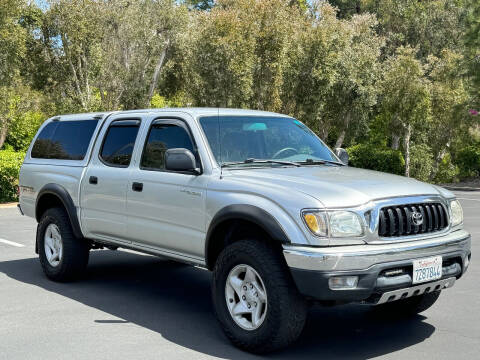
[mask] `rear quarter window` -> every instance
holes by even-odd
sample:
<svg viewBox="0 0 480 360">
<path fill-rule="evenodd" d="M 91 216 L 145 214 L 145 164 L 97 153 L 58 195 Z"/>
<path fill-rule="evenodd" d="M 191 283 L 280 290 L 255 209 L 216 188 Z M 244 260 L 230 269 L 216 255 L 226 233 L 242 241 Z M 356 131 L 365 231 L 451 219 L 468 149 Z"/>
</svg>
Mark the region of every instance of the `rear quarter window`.
<svg viewBox="0 0 480 360">
<path fill-rule="evenodd" d="M 32 148 L 31 154 L 31 158 L 71 160 L 83 160 L 85 156 L 93 135 L 99 120 L 80 120 L 78 121 L 55 121 L 48 124 L 42 129 L 35 142 Z"/>
</svg>

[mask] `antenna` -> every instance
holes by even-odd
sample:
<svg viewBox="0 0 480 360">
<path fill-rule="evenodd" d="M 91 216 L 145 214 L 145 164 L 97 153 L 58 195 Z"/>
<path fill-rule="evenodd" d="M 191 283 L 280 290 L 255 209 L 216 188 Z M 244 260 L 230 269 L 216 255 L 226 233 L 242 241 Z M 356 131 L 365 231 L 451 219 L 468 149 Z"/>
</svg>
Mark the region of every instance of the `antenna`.
<svg viewBox="0 0 480 360">
<path fill-rule="evenodd" d="M 217 138 L 219 149 L 219 156 L 220 174 L 220 178 L 222 178 L 223 167 L 222 166 L 222 148 L 220 132 L 221 127 L 220 126 L 220 122 L 219 109 L 217 106 L 217 123 L 218 125 Z"/>
</svg>

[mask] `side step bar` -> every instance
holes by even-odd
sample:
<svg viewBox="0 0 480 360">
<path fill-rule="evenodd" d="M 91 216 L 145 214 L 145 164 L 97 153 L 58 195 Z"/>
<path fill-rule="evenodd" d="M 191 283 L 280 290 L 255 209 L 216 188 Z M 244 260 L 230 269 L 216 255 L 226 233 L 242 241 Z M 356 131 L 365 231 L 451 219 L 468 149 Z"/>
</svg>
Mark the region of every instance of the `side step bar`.
<svg viewBox="0 0 480 360">
<path fill-rule="evenodd" d="M 449 278 L 440 280 L 411 287 L 387 292 L 383 293 L 378 302 L 374 305 L 378 305 L 390 302 L 415 296 L 434 291 L 436 291 L 451 287 L 455 284 L 456 279 L 454 276 Z"/>
</svg>

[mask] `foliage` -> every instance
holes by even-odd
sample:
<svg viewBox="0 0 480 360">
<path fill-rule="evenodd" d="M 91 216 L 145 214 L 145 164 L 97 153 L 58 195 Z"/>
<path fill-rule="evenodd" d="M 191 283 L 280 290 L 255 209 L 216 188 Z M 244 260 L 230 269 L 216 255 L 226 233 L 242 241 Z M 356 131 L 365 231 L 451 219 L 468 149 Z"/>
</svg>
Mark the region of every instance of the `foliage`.
<svg viewBox="0 0 480 360">
<path fill-rule="evenodd" d="M 5 202 L 13 201 L 17 200 L 17 187 L 20 167 L 23 161 L 24 153 L 19 152 L 15 152 L 11 150 L 0 150 L 0 203 Z"/>
<path fill-rule="evenodd" d="M 408 48 L 400 47 L 397 51 L 396 55 L 388 58 L 385 64 L 385 71 L 383 80 L 381 84 L 383 98 L 381 106 L 381 113 L 384 119 L 387 119 L 393 140 L 392 148 L 397 149 L 399 145 L 394 143 L 402 136 L 404 141 L 405 163 L 405 175 L 410 177 L 410 146 L 412 135 L 424 129 L 430 120 L 430 97 L 428 80 L 424 76 L 424 72 L 421 62 L 416 59 L 412 48 Z"/>
<path fill-rule="evenodd" d="M 454 165 L 452 162 L 450 154 L 446 154 L 442 159 L 439 164 L 435 175 L 434 182 L 439 183 L 452 183 L 458 181 L 459 170 L 458 166 Z"/>
<path fill-rule="evenodd" d="M 26 151 L 29 146 L 32 139 L 36 133 L 41 124 L 45 121 L 45 116 L 42 112 L 34 111 L 28 111 L 21 114 L 14 120 L 10 126 L 8 135 L 5 141 L 16 151 Z"/>
<path fill-rule="evenodd" d="M 468 6 L 466 7 L 467 11 L 467 16 L 465 38 L 465 49 L 467 60 L 467 67 L 474 86 L 471 88 L 474 99 L 477 105 L 480 105 L 480 2 L 477 0 L 467 0 Z"/>
<path fill-rule="evenodd" d="M 460 173 L 462 177 L 476 177 L 480 176 L 480 144 L 468 146 L 462 149 L 458 152 L 456 160 L 458 164 L 460 169 Z"/>
<path fill-rule="evenodd" d="M 424 144 L 416 144 L 411 147 L 411 153 L 412 153 L 410 166 L 411 176 L 419 180 L 427 182 L 431 181 L 432 175 L 434 172 L 434 162 L 433 155 L 431 149 L 428 145 Z"/>
<path fill-rule="evenodd" d="M 50 116 L 63 113 L 155 107 L 212 106 L 250 108 L 286 113 L 304 122 L 330 145 L 350 147 L 355 165 L 405 174 L 424 180 L 440 182 L 458 180 L 468 176 L 479 176 L 476 160 L 480 128 L 480 2 L 476 0 L 171 0 L 47 0 L 49 6 L 40 8 L 34 0 L 1 0 L 0 5 L 0 148 L 24 151 L 40 123 Z"/>
<path fill-rule="evenodd" d="M 386 172 L 401 175 L 404 171 L 405 162 L 401 153 L 399 150 L 394 150 L 390 148 L 375 144 L 367 143 L 363 144 L 358 144 L 346 149 L 349 155 L 349 162 L 351 166 Z"/>
</svg>

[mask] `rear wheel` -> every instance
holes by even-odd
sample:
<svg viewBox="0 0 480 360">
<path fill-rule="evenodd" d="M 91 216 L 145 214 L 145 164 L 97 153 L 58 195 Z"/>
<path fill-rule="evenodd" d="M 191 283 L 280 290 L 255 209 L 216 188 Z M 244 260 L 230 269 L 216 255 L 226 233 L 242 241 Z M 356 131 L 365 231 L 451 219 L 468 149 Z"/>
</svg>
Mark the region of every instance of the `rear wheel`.
<svg viewBox="0 0 480 360">
<path fill-rule="evenodd" d="M 298 292 L 289 272 L 288 268 L 280 254 L 263 242 L 255 240 L 241 240 L 225 248 L 220 255 L 214 269 L 212 289 L 212 294 L 216 315 L 224 332 L 234 345 L 244 350 L 255 353 L 264 353 L 274 351 L 287 346 L 296 340 L 301 333 L 305 323 L 307 308 L 304 300 Z"/>
<path fill-rule="evenodd" d="M 43 270 L 47 277 L 55 281 L 69 281 L 79 276 L 85 269 L 87 265 L 89 256 L 89 244 L 83 239 L 76 238 L 73 232 L 68 216 L 64 210 L 60 208 L 51 208 L 44 213 L 38 225 L 37 238 L 38 248 L 40 260 Z"/>
</svg>

